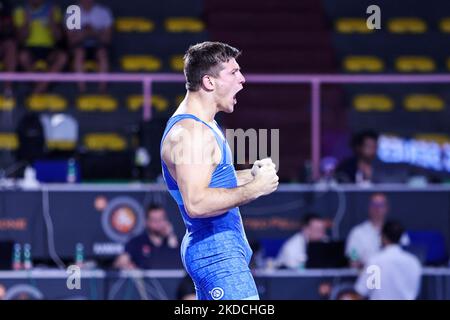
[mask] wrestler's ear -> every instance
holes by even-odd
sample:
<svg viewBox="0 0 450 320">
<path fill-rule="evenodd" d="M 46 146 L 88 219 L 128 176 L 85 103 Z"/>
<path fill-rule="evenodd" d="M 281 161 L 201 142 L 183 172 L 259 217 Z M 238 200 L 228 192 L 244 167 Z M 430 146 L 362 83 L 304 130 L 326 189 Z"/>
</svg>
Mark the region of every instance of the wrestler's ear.
<svg viewBox="0 0 450 320">
<path fill-rule="evenodd" d="M 208 75 L 204 75 L 202 78 L 202 84 L 203 88 L 207 91 L 211 91 L 214 90 L 215 86 L 215 80 L 212 76 Z"/>
</svg>

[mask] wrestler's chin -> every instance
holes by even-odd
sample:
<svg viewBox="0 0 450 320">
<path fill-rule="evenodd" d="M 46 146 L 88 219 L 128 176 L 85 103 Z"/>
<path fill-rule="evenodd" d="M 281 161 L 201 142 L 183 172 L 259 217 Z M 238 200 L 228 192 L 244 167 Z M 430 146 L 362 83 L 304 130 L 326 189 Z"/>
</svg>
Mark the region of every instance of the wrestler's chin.
<svg viewBox="0 0 450 320">
<path fill-rule="evenodd" d="M 234 110 L 235 103 L 231 104 L 225 108 L 224 112 L 228 113 L 232 113 Z"/>
<path fill-rule="evenodd" d="M 223 111 L 226 113 L 232 113 L 234 111 L 234 107 L 231 107 L 226 109 Z"/>
<path fill-rule="evenodd" d="M 232 113 L 234 111 L 234 107 L 236 103 L 234 100 L 233 102 L 228 104 L 224 104 L 218 107 L 219 111 L 226 113 Z"/>
</svg>

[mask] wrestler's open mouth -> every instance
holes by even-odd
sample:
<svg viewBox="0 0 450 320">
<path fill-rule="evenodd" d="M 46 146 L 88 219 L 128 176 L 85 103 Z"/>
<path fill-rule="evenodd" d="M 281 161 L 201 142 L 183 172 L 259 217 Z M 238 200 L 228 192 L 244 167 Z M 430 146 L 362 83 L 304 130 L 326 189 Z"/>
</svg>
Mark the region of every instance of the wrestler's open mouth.
<svg viewBox="0 0 450 320">
<path fill-rule="evenodd" d="M 233 99 L 235 105 L 237 101 L 237 94 L 244 88 L 239 89 L 235 94 L 234 93 Z"/>
<path fill-rule="evenodd" d="M 233 96 L 233 101 L 235 105 L 237 102 L 237 93 Z"/>
</svg>

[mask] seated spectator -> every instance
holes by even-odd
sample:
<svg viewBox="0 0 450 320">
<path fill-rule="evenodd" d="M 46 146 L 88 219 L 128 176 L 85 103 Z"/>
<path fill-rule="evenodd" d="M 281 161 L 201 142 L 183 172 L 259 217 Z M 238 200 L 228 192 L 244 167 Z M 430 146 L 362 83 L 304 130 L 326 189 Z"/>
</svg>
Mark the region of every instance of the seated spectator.
<svg viewBox="0 0 450 320">
<path fill-rule="evenodd" d="M 142 234 L 135 237 L 128 241 L 125 246 L 125 252 L 116 259 L 114 266 L 121 269 L 163 269 L 167 268 L 174 269 L 182 267 L 179 249 L 179 244 L 172 225 L 167 218 L 166 212 L 162 206 L 152 204 L 147 208 L 146 229 Z"/>
<path fill-rule="evenodd" d="M 352 139 L 351 145 L 354 155 L 350 158 L 340 163 L 336 170 L 336 177 L 339 183 L 352 183 L 373 182 L 376 178 L 376 174 L 375 166 L 380 162 L 377 158 L 378 134 L 372 131 L 365 131 L 355 135 Z"/>
<path fill-rule="evenodd" d="M 360 296 L 354 291 L 356 290 L 352 290 L 348 289 L 350 290 L 344 290 L 338 293 L 336 300 L 361 300 Z"/>
<path fill-rule="evenodd" d="M 382 241 L 383 249 L 368 260 L 367 267 L 377 267 L 373 273 L 368 269 L 361 273 L 355 285 L 355 289 L 358 294 L 371 300 L 412 300 L 417 298 L 419 292 L 421 280 L 422 268 L 418 259 L 413 255 L 403 250 L 400 245 L 400 240 L 404 232 L 402 225 L 394 221 L 389 221 L 383 226 L 382 233 Z"/>
<path fill-rule="evenodd" d="M 0 0 L 0 57 L 2 57 L 4 66 L 4 71 L 9 72 L 14 72 L 16 65 L 16 43 L 14 37 L 14 27 L 12 21 L 10 1 L 6 0 Z M 12 97 L 12 86 L 11 82 L 7 81 L 4 85 L 4 93 L 5 97 Z"/>
<path fill-rule="evenodd" d="M 385 195 L 381 193 L 376 193 L 371 195 L 369 202 L 368 215 L 368 220 L 352 228 L 346 242 L 346 254 L 350 261 L 352 267 L 358 268 L 362 268 L 372 256 L 380 251 L 381 247 L 381 229 L 384 223 L 386 217 L 389 212 L 389 207 L 387 199 Z"/>
<path fill-rule="evenodd" d="M 350 282 L 344 282 L 340 283 L 337 283 L 333 285 L 330 283 L 325 283 L 329 286 L 328 290 L 322 290 L 326 292 L 325 293 L 328 291 L 328 297 L 326 297 L 330 300 L 360 300 L 363 298 L 355 291 L 354 287 L 354 283 Z M 326 284 L 322 284 L 322 286 L 324 285 Z"/>
<path fill-rule="evenodd" d="M 276 260 L 276 265 L 280 267 L 284 267 L 292 269 L 297 269 L 302 268 L 305 266 L 307 259 L 307 245 L 309 242 L 322 241 L 327 241 L 326 228 L 326 222 L 319 215 L 312 213 L 308 213 L 302 219 L 301 230 L 288 239 L 283 245 Z"/>
<path fill-rule="evenodd" d="M 362 268 L 372 256 L 381 250 L 381 229 L 390 211 L 388 200 L 385 194 L 381 193 L 375 193 L 370 196 L 368 212 L 368 219 L 360 224 L 352 228 L 347 238 L 345 252 L 350 262 L 350 266 L 356 268 Z M 401 241 L 402 245 L 409 245 L 409 238 L 406 233 L 402 236 Z"/>
<path fill-rule="evenodd" d="M 81 10 L 81 30 L 69 30 L 68 33 L 69 44 L 74 56 L 73 58 L 74 70 L 77 72 L 84 72 L 84 64 L 87 59 L 95 59 L 98 65 L 99 72 L 104 73 L 109 71 L 109 59 L 108 55 L 111 42 L 113 21 L 113 17 L 110 10 L 106 7 L 100 4 L 96 4 L 94 0 L 80 0 L 79 3 Z M 103 93 L 106 91 L 106 82 L 99 83 L 99 91 Z M 83 81 L 78 84 L 80 92 L 86 92 L 86 86 Z"/>
<path fill-rule="evenodd" d="M 67 54 L 63 51 L 62 41 L 61 12 L 59 8 L 52 4 L 52 2 L 44 0 L 28 0 L 25 6 L 16 8 L 14 15 L 14 22 L 17 29 L 20 48 L 19 57 L 19 62 L 22 68 L 28 72 L 33 72 L 35 61 L 44 60 L 48 65 L 48 72 L 53 73 L 62 71 L 67 61 Z M 34 89 L 34 93 L 43 93 L 48 90 L 48 82 L 39 82 Z"/>
</svg>

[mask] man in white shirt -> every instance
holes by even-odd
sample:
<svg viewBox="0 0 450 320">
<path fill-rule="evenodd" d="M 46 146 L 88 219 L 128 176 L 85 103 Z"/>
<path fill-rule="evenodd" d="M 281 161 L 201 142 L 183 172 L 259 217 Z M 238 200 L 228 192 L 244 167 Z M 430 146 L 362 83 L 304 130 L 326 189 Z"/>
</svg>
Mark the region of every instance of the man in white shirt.
<svg viewBox="0 0 450 320">
<path fill-rule="evenodd" d="M 381 247 L 381 240 L 380 233 L 389 209 L 387 198 L 383 193 L 376 193 L 371 195 L 369 203 L 369 215 L 368 220 L 352 228 L 347 239 L 345 251 L 352 267 L 360 268 L 366 264 L 370 257 L 380 251 Z"/>
<path fill-rule="evenodd" d="M 361 296 L 369 298 L 371 300 L 411 300 L 416 299 L 419 293 L 421 279 L 422 269 L 420 262 L 415 256 L 403 250 L 399 244 L 404 231 L 400 223 L 392 221 L 386 223 L 382 230 L 382 239 L 383 249 L 370 258 L 365 268 L 360 275 L 355 285 L 355 289 Z"/>
<path fill-rule="evenodd" d="M 327 237 L 326 234 L 326 223 L 319 215 L 312 213 L 308 213 L 302 219 L 302 229 L 291 237 L 284 243 L 276 260 L 276 265 L 279 267 L 285 267 L 291 269 L 299 269 L 304 267 L 307 259 L 307 246 L 308 242 L 325 241 Z"/>
</svg>

